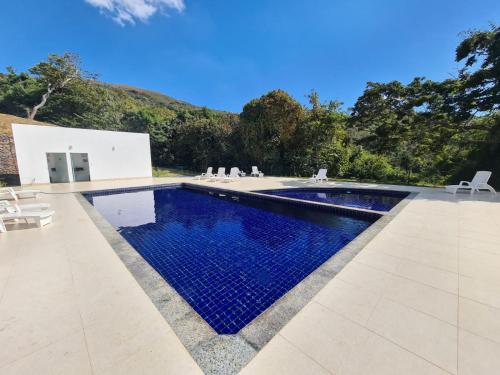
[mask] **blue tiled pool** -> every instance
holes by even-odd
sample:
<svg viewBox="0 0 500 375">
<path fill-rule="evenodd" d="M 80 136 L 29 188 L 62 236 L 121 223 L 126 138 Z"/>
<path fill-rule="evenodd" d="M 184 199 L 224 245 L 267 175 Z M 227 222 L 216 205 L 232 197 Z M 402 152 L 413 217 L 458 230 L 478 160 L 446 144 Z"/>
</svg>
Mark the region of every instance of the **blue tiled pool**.
<svg viewBox="0 0 500 375">
<path fill-rule="evenodd" d="M 163 188 L 115 192 L 84 193 L 87 199 L 199 314 L 218 334 L 232 334 L 236 333 L 373 223 L 377 218 L 357 218 L 309 208 L 292 206 L 281 202 L 232 196 L 180 187 L 161 187 Z"/>
<path fill-rule="evenodd" d="M 362 189 L 330 188 L 290 188 L 288 189 L 260 190 L 255 192 L 291 198 L 319 202 L 357 208 L 368 209 L 378 211 L 389 211 L 403 199 L 410 194 L 407 192 L 382 190 Z"/>
</svg>

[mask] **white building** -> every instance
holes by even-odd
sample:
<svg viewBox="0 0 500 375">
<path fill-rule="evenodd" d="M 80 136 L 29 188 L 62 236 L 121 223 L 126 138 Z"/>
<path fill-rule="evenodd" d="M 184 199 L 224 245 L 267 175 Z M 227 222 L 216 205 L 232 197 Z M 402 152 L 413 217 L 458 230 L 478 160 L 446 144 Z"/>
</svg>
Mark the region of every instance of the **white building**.
<svg viewBox="0 0 500 375">
<path fill-rule="evenodd" d="M 118 179 L 144 177 L 151 177 L 152 173 L 149 134 L 68 128 L 52 126 L 30 125 L 12 123 L 12 136 L 15 149 L 19 179 L 22 184 L 54 183 L 61 182 L 84 181 L 107 179 Z"/>
</svg>

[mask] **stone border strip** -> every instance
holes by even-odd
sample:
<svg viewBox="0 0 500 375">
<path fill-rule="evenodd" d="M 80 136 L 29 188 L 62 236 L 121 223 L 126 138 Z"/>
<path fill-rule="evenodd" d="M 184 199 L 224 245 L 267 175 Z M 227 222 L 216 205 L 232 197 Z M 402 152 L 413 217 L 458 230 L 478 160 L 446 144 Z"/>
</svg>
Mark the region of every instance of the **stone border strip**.
<svg viewBox="0 0 500 375">
<path fill-rule="evenodd" d="M 380 218 L 346 246 L 340 250 L 245 327 L 236 335 L 218 335 L 193 309 L 142 257 L 114 228 L 81 193 L 73 193 L 96 226 L 148 296 L 203 371 L 207 374 L 228 375 L 238 373 L 281 329 L 292 318 L 355 256 L 419 193 L 411 193 L 389 212 L 382 215 L 377 212 L 355 212 L 356 216 L 369 216 L 376 215 Z M 204 189 L 204 186 L 182 183 L 94 191 L 87 193 L 115 193 L 121 191 L 134 191 L 176 186 Z M 208 188 L 238 196 L 274 197 L 269 195 L 208 187 Z M 326 204 L 319 203 L 318 208 L 338 212 L 338 207 L 330 207 Z M 308 202 L 301 201 L 292 203 L 304 206 L 318 206 L 316 202 L 312 205 Z"/>
</svg>

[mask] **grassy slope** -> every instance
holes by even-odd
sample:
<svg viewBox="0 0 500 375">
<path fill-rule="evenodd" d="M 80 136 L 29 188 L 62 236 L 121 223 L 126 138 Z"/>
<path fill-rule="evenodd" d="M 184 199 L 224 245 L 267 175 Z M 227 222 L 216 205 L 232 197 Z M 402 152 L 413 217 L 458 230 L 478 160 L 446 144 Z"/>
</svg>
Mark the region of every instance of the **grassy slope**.
<svg viewBox="0 0 500 375">
<path fill-rule="evenodd" d="M 191 104 L 171 97 L 158 92 L 153 91 L 135 87 L 121 84 L 114 84 L 102 83 L 102 85 L 117 91 L 125 92 L 133 98 L 141 102 L 147 103 L 151 105 L 165 106 L 165 107 L 173 109 L 186 109 L 190 110 L 194 109 L 198 109 L 202 108 Z"/>
<path fill-rule="evenodd" d="M 19 124 L 29 124 L 40 125 L 53 126 L 53 125 L 42 122 L 19 117 L 7 114 L 0 113 L 0 134 L 4 134 L 11 135 L 12 133 L 12 129 L 11 125 L 14 123 Z"/>
<path fill-rule="evenodd" d="M 154 91 L 121 84 L 99 83 L 102 85 L 113 90 L 125 93 L 137 101 L 154 106 L 163 106 L 175 111 L 184 110 L 200 110 L 204 107 L 194 105 L 184 101 L 176 99 L 167 95 Z M 226 113 L 228 112 L 217 110 L 212 110 L 221 113 Z"/>
</svg>

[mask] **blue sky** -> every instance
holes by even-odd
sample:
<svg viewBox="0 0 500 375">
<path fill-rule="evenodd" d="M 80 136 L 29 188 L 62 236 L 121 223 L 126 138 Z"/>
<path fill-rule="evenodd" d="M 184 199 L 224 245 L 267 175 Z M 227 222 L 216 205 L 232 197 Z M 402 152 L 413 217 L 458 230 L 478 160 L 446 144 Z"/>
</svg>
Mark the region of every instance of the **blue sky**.
<svg viewBox="0 0 500 375">
<path fill-rule="evenodd" d="M 454 50 L 460 39 L 459 32 L 472 28 L 486 28 L 490 21 L 500 22 L 500 1 L 496 0 L 404 0 L 315 0 L 311 1 L 295 0 L 70 0 L 20 0 L 2 2 L 2 45 L 0 49 L 0 70 L 10 65 L 17 70 L 25 70 L 51 53 L 75 52 L 80 55 L 87 70 L 97 73 L 101 81 L 127 84 L 158 91 L 195 104 L 211 108 L 240 112 L 246 102 L 276 88 L 284 89 L 301 102 L 306 103 L 305 95 L 313 88 L 318 91 L 322 100 L 337 99 L 350 106 L 362 92 L 367 81 L 399 80 L 407 82 L 417 75 L 440 81 L 455 74 L 459 65 L 454 62 Z"/>
</svg>

